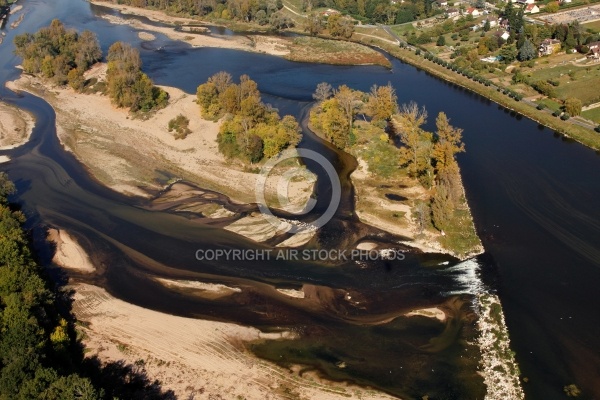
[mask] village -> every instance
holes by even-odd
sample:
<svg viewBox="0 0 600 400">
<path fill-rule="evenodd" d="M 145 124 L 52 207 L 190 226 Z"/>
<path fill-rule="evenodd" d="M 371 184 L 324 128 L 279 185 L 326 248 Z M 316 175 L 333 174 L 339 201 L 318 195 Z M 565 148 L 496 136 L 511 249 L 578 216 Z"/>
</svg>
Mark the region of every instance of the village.
<svg viewBox="0 0 600 400">
<path fill-rule="evenodd" d="M 600 93 L 596 90 L 600 85 L 600 5 L 579 4 L 566 0 L 562 3 L 545 3 L 532 0 L 518 0 L 508 3 L 491 4 L 482 0 L 472 3 L 462 1 L 436 0 L 435 5 L 441 11 L 431 18 L 390 27 L 395 34 L 430 59 L 464 75 L 473 76 L 500 91 L 512 94 L 518 99 L 528 103 L 542 112 L 549 113 L 565 121 L 572 118 L 570 122 L 600 132 Z"/>
</svg>

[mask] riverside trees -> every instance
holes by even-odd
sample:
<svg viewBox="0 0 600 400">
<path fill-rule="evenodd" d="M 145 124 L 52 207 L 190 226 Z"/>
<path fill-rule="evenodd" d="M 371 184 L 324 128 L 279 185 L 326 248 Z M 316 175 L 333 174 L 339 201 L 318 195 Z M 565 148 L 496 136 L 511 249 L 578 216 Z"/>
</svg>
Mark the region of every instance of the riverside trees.
<svg viewBox="0 0 600 400">
<path fill-rule="evenodd" d="M 132 111 L 138 111 L 147 112 L 154 108 L 166 105 L 168 98 L 168 94 L 163 90 L 153 85 L 152 81 L 146 74 L 141 71 L 142 62 L 138 51 L 128 44 L 121 42 L 116 42 L 109 48 L 107 60 L 108 60 L 107 77 L 107 90 L 113 104 L 119 107 L 124 107 L 128 108 Z"/>
<path fill-rule="evenodd" d="M 40 75 L 58 85 L 69 84 L 75 91 L 82 91 L 86 84 L 84 73 L 92 65 L 102 59 L 102 52 L 94 32 L 86 31 L 79 33 L 74 30 L 67 30 L 59 20 L 54 19 L 48 27 L 41 28 L 36 34 L 27 33 L 16 36 L 14 40 L 17 55 L 23 58 L 23 68 L 26 72 Z M 111 46 L 108 53 L 107 90 L 113 104 L 119 107 L 126 107 L 133 111 L 147 111 L 166 104 L 168 97 L 166 92 L 154 86 L 150 78 L 141 71 L 142 63 L 138 51 L 127 44 L 118 42 Z"/>
<path fill-rule="evenodd" d="M 263 103 L 256 83 L 246 75 L 241 75 L 239 84 L 234 83 L 231 75 L 225 72 L 219 72 L 211 77 L 197 88 L 197 101 L 200 106 L 202 115 L 206 118 L 211 119 L 225 118 L 217 138 L 220 152 L 229 158 L 238 158 L 253 163 L 272 157 L 286 148 L 296 146 L 300 139 L 300 129 L 296 120 L 291 116 L 285 116 L 281 119 L 276 110 Z"/>
<path fill-rule="evenodd" d="M 95 34 L 89 31 L 85 31 L 80 34 L 73 30 L 67 30 L 61 22 L 55 19 L 51 22 L 50 26 L 42 28 L 35 34 L 26 33 L 16 36 L 14 40 L 17 55 L 23 58 L 22 66 L 25 72 L 42 75 L 59 85 L 63 85 L 67 83 L 79 82 L 83 79 L 83 72 L 93 64 L 101 59 L 102 54 Z M 79 87 L 79 83 L 74 86 Z"/>
<path fill-rule="evenodd" d="M 436 119 L 436 129 L 433 133 L 422 128 L 428 119 L 427 111 L 413 103 L 398 106 L 396 94 L 391 84 L 383 86 L 373 86 L 369 94 L 343 86 L 331 91 L 329 84 L 320 83 L 313 97 L 320 102 L 311 110 L 310 121 L 312 127 L 339 148 L 353 152 L 366 161 L 370 172 L 381 178 L 405 176 L 415 180 L 427 192 L 428 200 L 415 202 L 413 211 L 419 225 L 423 228 L 425 218 L 439 230 L 449 229 L 455 223 L 455 212 L 463 202 L 459 168 L 456 159 L 456 154 L 464 151 L 462 140 L 462 130 L 452 126 L 445 113 L 439 113 Z M 398 148 L 391 139 L 395 135 L 401 143 Z"/>
</svg>

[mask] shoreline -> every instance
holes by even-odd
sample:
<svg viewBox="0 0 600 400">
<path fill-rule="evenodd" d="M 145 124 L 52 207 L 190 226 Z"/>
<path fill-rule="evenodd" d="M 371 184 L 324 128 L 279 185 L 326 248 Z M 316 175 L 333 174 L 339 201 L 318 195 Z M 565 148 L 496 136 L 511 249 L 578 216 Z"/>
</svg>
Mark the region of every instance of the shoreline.
<svg viewBox="0 0 600 400">
<path fill-rule="evenodd" d="M 529 119 L 567 138 L 575 141 L 593 150 L 600 151 L 600 142 L 594 142 L 599 134 L 594 131 L 553 116 L 543 110 L 538 110 L 523 101 L 517 101 L 505 95 L 500 91 L 492 89 L 428 60 L 408 49 L 397 47 L 390 48 L 389 43 L 385 43 L 382 39 L 374 37 L 369 39 L 372 43 L 366 43 L 360 39 L 355 42 L 376 47 L 400 61 L 432 75 L 437 78 L 470 91 L 504 108 Z M 378 40 L 380 44 L 375 44 L 372 40 Z M 484 87 L 488 91 L 482 91 Z"/>
<path fill-rule="evenodd" d="M 214 190 L 239 203 L 254 203 L 256 182 L 260 174 L 246 171 L 243 166 L 235 161 L 226 160 L 218 151 L 216 139 L 221 123 L 201 119 L 194 96 L 172 87 L 161 87 L 170 94 L 169 105 L 144 119 L 133 118 L 127 110 L 114 108 L 106 95 L 75 93 L 72 89 L 52 87 L 39 78 L 22 74 L 17 80 L 6 83 L 6 87 L 14 91 L 25 91 L 42 98 L 52 106 L 56 113 L 57 133 L 59 140 L 65 149 L 74 154 L 79 161 L 88 168 L 93 176 L 104 185 L 120 193 L 148 198 L 151 191 L 156 192 L 165 188 L 159 180 L 187 180 L 206 189 Z M 167 129 L 168 121 L 180 113 L 189 117 L 191 133 L 185 139 L 177 140 Z M 310 196 L 314 183 L 308 179 L 289 184 L 290 197 L 302 205 Z M 266 197 L 269 202 L 277 197 L 277 179 L 284 175 L 284 170 L 269 176 L 266 186 Z M 106 69 L 106 64 L 98 64 L 86 73 L 86 78 L 102 80 Z M 156 170 L 167 171 L 170 176 L 159 175 Z M 225 214 L 216 214 L 214 218 L 225 217 Z"/>
<path fill-rule="evenodd" d="M 169 15 L 162 11 L 122 5 L 98 0 L 87 0 L 92 4 L 118 11 L 122 14 L 144 17 L 152 21 L 170 25 L 169 27 L 154 26 L 135 19 L 126 19 L 112 15 L 106 15 L 98 16 L 114 24 L 131 25 L 134 29 L 163 34 L 172 40 L 185 42 L 196 48 L 203 47 L 211 47 L 245 51 L 281 57 L 294 62 L 319 63 L 334 65 L 378 65 L 389 68 L 390 64 L 386 57 L 380 53 L 363 44 L 349 41 L 303 36 L 293 39 L 275 35 L 249 31 L 233 36 L 209 34 L 176 28 L 187 25 L 197 29 L 210 26 L 219 26 L 206 21 Z M 327 44 L 335 44 L 336 48 L 332 50 Z M 297 41 L 304 41 L 309 43 L 297 43 Z"/>
<path fill-rule="evenodd" d="M 28 142 L 36 122 L 34 117 L 30 113 L 8 104 L 0 100 L 0 150 L 9 150 L 20 146 Z"/>
<path fill-rule="evenodd" d="M 245 349 L 244 343 L 269 340 L 281 340 L 292 337 L 290 332 L 265 333 L 255 328 L 234 324 L 174 316 L 136 306 L 117 299 L 98 286 L 75 282 L 68 287 L 75 290 L 73 312 L 79 322 L 77 329 L 83 336 L 83 343 L 88 356 L 98 356 L 102 363 L 117 362 L 140 366 L 152 381 L 159 380 L 163 390 L 172 390 L 179 399 L 194 396 L 201 398 L 212 398 L 218 394 L 231 398 L 244 398 L 248 400 L 278 399 L 291 391 L 305 398 L 317 398 L 326 400 L 357 399 L 369 398 L 375 390 L 341 382 L 333 382 L 308 373 L 301 373 L 302 369 L 294 366 L 284 368 L 258 358 Z M 376 395 L 378 399 L 395 399 L 377 390 Z"/>
</svg>

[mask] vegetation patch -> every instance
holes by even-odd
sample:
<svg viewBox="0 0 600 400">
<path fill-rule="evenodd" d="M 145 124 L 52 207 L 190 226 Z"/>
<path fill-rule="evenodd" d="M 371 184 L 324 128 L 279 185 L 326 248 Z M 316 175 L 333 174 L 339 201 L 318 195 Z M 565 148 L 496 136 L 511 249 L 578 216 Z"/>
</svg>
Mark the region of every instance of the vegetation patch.
<svg viewBox="0 0 600 400">
<path fill-rule="evenodd" d="M 341 65 L 352 65 L 371 64 L 391 67 L 391 64 L 387 58 L 379 52 L 366 46 L 350 42 L 338 40 L 325 39 L 313 37 L 296 37 L 291 43 L 289 47 L 291 52 L 285 58 L 295 61 L 322 63 Z"/>
</svg>

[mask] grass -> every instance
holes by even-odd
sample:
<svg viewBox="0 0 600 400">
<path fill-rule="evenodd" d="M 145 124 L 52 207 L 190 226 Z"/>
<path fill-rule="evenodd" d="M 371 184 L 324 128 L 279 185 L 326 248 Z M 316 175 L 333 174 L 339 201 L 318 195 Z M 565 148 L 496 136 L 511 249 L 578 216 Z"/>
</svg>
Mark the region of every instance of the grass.
<svg viewBox="0 0 600 400">
<path fill-rule="evenodd" d="M 387 44 L 380 41 L 377 45 L 393 56 L 400 59 L 405 62 L 439 77 L 447 81 L 457 84 L 473 91 L 503 106 L 513 110 L 538 122 L 593 149 L 600 150 L 600 136 L 594 131 L 559 119 L 545 112 L 537 110 L 533 107 L 525 103 L 516 101 L 490 87 L 485 86 L 427 60 L 411 51 Z"/>
<path fill-rule="evenodd" d="M 587 119 L 595 122 L 599 124 L 600 124 L 600 107 L 598 107 L 582 112 L 582 116 Z"/>
<path fill-rule="evenodd" d="M 560 110 L 562 106 L 561 104 L 551 99 L 547 98 L 543 99 L 542 99 L 537 102 L 538 104 L 542 104 L 548 109 L 554 111 Z"/>
<path fill-rule="evenodd" d="M 466 201 L 464 201 L 464 208 L 455 210 L 447 230 L 444 231 L 446 235 L 439 238 L 439 240 L 444 248 L 450 249 L 459 255 L 466 255 L 481 244 L 474 227 L 472 217 L 466 205 Z"/>
<path fill-rule="evenodd" d="M 587 29 L 591 29 L 597 32 L 600 32 L 600 20 L 598 21 L 592 22 L 584 24 L 583 25 L 584 28 Z"/>
<path fill-rule="evenodd" d="M 325 63 L 329 64 L 342 65 L 373 64 L 387 67 L 391 67 L 390 63 L 384 55 L 366 46 L 351 42 L 342 41 L 303 36 L 295 38 L 291 44 L 289 45 L 291 52 L 286 58 L 295 61 Z"/>
</svg>

